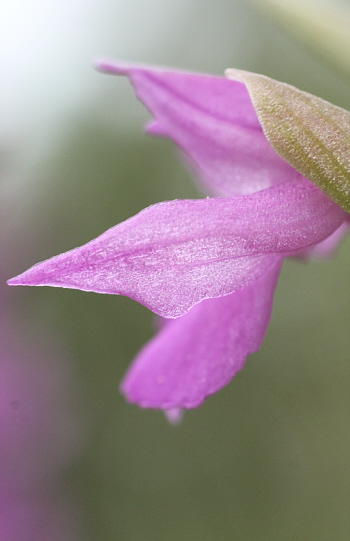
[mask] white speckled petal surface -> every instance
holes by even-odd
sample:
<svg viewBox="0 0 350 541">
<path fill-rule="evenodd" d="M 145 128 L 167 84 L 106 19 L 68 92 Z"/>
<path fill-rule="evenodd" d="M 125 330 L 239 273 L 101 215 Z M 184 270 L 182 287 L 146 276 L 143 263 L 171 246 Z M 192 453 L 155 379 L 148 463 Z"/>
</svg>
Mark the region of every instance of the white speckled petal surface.
<svg viewBox="0 0 350 541">
<path fill-rule="evenodd" d="M 94 240 L 85 245 L 38 264 L 19 276 L 9 281 L 9 285 L 27 285 L 64 287 L 104 293 L 126 295 L 144 304 L 157 313 L 166 317 L 179 317 L 202 299 L 227 295 L 255 281 L 268 267 L 268 256 L 274 254 L 288 255 L 318 243 L 330 235 L 341 225 L 347 214 L 309 181 L 300 180 L 292 183 L 286 183 L 249 195 L 233 198 L 220 199 L 180 200 L 153 205 L 126 221 L 110 229 Z"/>
</svg>

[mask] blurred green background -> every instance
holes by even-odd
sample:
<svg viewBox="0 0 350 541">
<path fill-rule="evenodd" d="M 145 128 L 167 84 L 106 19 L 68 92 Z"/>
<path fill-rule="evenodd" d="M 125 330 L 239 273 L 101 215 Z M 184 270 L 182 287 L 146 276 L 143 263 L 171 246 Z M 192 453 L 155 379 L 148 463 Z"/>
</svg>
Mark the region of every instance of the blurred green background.
<svg viewBox="0 0 350 541">
<path fill-rule="evenodd" d="M 128 298 L 48 288 L 6 288 L 3 282 L 37 262 L 84 243 L 151 204 L 166 199 L 200 197 L 172 142 L 143 135 L 142 126 L 149 116 L 135 98 L 127 81 L 93 72 L 91 59 L 104 56 L 220 74 L 229 66 L 262 73 L 318 95 L 342 107 L 350 108 L 350 74 L 314 47 L 308 36 L 309 16 L 297 2 L 303 24 L 294 32 L 267 3 L 238 0 L 129 0 L 69 1 L 9 0 L 2 5 L 3 42 L 2 157 L 2 241 L 1 270 L 2 316 L 5 338 L 2 342 L 3 405 L 5 490 L 1 496 L 5 541 L 135 541 L 287 540 L 348 541 L 350 533 L 349 409 L 350 237 L 345 240 L 334 260 L 309 264 L 287 261 L 277 289 L 272 322 L 261 351 L 249 358 L 245 367 L 227 388 L 207 400 L 200 409 L 187 412 L 180 427 L 170 426 L 161 412 L 141 410 L 125 403 L 117 388 L 134 355 L 154 333 L 152 313 Z M 350 2 L 320 2 L 325 10 L 350 9 Z"/>
</svg>

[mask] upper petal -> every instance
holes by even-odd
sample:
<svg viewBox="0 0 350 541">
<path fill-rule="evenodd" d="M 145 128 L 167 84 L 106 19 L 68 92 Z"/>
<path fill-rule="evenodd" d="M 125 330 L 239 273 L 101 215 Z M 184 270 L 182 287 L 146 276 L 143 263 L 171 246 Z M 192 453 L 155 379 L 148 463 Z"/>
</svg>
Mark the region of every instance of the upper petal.
<svg viewBox="0 0 350 541">
<path fill-rule="evenodd" d="M 132 83 L 139 98 L 147 107 L 155 119 L 148 127 L 148 131 L 154 134 L 170 137 L 185 151 L 196 171 L 210 193 L 220 196 L 231 196 L 252 193 L 293 178 L 301 176 L 274 151 L 264 135 L 247 90 L 242 82 L 232 81 L 225 78 L 166 69 L 131 65 L 106 61 L 101 61 L 96 65 L 99 69 L 109 73 L 127 75 Z"/>
<path fill-rule="evenodd" d="M 252 284 L 230 295 L 215 299 L 207 299 L 195 306 L 184 316 L 168 322 L 154 339 L 149 342 L 139 354 L 130 368 L 122 384 L 121 388 L 127 399 L 143 407 L 169 409 L 178 413 L 178 408 L 193 408 L 198 406 L 208 397 L 229 383 L 239 370 L 243 368 L 247 356 L 260 348 L 271 316 L 273 297 L 283 258 L 279 256 L 270 256 L 268 270 Z"/>
<path fill-rule="evenodd" d="M 182 200 L 162 203 L 149 207 L 132 218 L 112 228 L 94 240 L 85 245 L 38 264 L 19 276 L 9 281 L 9 285 L 44 285 L 73 288 L 89 291 L 126 295 L 144 304 L 157 313 L 166 317 L 178 317 L 204 298 L 224 296 L 253 282 L 268 266 L 268 255 L 276 253 L 286 255 L 320 242 L 338 228 L 347 214 L 308 180 L 284 184 L 250 195 L 229 199 Z"/>
</svg>

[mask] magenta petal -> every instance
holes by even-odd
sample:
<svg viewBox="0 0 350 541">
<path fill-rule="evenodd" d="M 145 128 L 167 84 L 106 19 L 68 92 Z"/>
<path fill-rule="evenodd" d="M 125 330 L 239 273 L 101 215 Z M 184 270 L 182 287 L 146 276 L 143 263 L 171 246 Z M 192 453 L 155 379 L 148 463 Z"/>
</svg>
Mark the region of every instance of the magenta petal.
<svg viewBox="0 0 350 541">
<path fill-rule="evenodd" d="M 339 228 L 334 231 L 331 235 L 319 243 L 312 247 L 302 251 L 298 253 L 296 257 L 302 259 L 322 259 L 332 257 L 341 243 L 346 234 L 349 232 L 350 226 L 350 217 L 341 224 Z"/>
<path fill-rule="evenodd" d="M 154 134 L 172 138 L 188 155 L 198 175 L 204 182 L 205 188 L 214 195 L 227 197 L 252 193 L 282 182 L 296 178 L 301 175 L 276 154 L 264 135 L 247 90 L 243 83 L 220 77 L 156 68 L 101 61 L 96 66 L 105 72 L 129 76 L 138 97 L 150 111 L 155 119 L 148 127 L 148 131 Z"/>
<path fill-rule="evenodd" d="M 185 315 L 168 323 L 153 340 L 146 345 L 135 360 L 124 380 L 121 389 L 129 401 L 144 407 L 160 408 L 172 411 L 183 408 L 193 408 L 199 406 L 205 399 L 229 383 L 236 373 L 243 368 L 247 356 L 260 348 L 271 316 L 273 297 L 283 258 L 277 256 L 269 257 L 270 268 L 252 284 L 230 295 L 215 299 L 208 299 L 195 306 Z"/>
<path fill-rule="evenodd" d="M 317 243 L 333 233 L 348 215 L 310 182 L 302 180 L 294 183 L 287 183 L 250 195 L 235 198 L 219 199 L 183 200 L 162 203 L 149 207 L 130 219 L 110 229 L 99 237 L 85 245 L 38 264 L 19 276 L 10 280 L 9 285 L 43 285 L 72 288 L 103 293 L 126 295 L 144 304 L 157 313 L 166 317 L 178 317 L 205 298 L 225 296 L 255 281 L 269 267 L 269 255 L 276 253 L 287 255 Z"/>
</svg>

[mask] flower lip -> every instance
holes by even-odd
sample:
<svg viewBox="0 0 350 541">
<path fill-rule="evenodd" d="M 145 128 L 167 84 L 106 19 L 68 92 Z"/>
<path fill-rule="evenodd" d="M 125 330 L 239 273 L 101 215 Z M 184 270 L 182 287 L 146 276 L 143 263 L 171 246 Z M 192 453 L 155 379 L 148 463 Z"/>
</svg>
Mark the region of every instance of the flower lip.
<svg viewBox="0 0 350 541">
<path fill-rule="evenodd" d="M 197 407 L 208 397 L 229 383 L 236 373 L 242 369 L 248 356 L 260 348 L 270 320 L 274 293 L 284 257 L 272 256 L 266 271 L 255 282 L 243 289 L 225 297 L 208 299 L 195 306 L 185 316 L 167 322 L 160 332 L 143 349 L 138 355 L 121 385 L 121 390 L 128 400 L 145 408 L 161 408 L 172 412 L 184 408 L 189 409 Z"/>
</svg>

